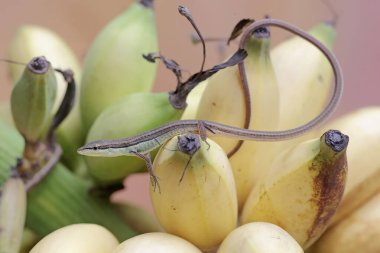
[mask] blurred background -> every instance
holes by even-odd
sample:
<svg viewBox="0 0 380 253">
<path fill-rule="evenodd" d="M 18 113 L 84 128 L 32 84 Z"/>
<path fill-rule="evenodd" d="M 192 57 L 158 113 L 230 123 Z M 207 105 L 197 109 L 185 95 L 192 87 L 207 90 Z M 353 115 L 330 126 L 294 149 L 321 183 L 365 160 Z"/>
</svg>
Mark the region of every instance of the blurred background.
<svg viewBox="0 0 380 253">
<path fill-rule="evenodd" d="M 200 45 L 193 45 L 189 36 L 194 32 L 187 20 L 176 12 L 178 5 L 185 5 L 191 10 L 193 17 L 202 33 L 206 37 L 227 37 L 236 23 L 243 18 L 252 18 L 259 19 L 267 15 L 273 18 L 285 20 L 303 29 L 307 30 L 320 21 L 333 19 L 335 11 L 338 16 L 337 29 L 337 39 L 334 47 L 334 51 L 341 64 L 344 73 L 345 89 L 342 101 L 333 117 L 337 116 L 357 108 L 370 105 L 380 105 L 380 51 L 378 47 L 380 43 L 380 18 L 379 14 L 380 6 L 380 1 L 374 0 L 359 1 L 353 0 L 332 0 L 326 5 L 326 1 L 306 0 L 268 0 L 264 1 L 252 0 L 238 0 L 234 1 L 222 0 L 184 0 L 180 1 L 174 0 L 169 1 L 157 0 L 155 4 L 160 50 L 162 54 L 177 61 L 186 70 L 193 73 L 199 69 L 202 57 Z M 0 0 L 0 58 L 6 58 L 11 37 L 19 26 L 23 24 L 34 24 L 43 26 L 53 30 L 66 40 L 82 62 L 86 51 L 98 31 L 109 21 L 129 6 L 131 0 L 96 1 L 84 0 L 80 1 L 70 0 L 61 1 L 33 0 Z M 116 198 L 125 197 L 150 209 L 148 189 L 148 178 L 144 175 L 138 175 L 129 179 L 127 183 L 128 190 Z M 208 46 L 206 66 L 210 67 L 218 63 L 237 48 L 237 43 L 233 44 L 228 48 L 222 48 L 216 44 L 211 42 Z M 173 89 L 175 85 L 175 80 L 172 74 L 160 64 L 155 84 L 155 91 L 163 91 Z M 8 100 L 12 86 L 7 71 L 7 63 L 0 62 L 0 101 Z M 272 28 L 273 46 L 291 35 L 278 29 Z M 300 62 L 300 71 L 302 71 L 302 62 Z"/>
</svg>

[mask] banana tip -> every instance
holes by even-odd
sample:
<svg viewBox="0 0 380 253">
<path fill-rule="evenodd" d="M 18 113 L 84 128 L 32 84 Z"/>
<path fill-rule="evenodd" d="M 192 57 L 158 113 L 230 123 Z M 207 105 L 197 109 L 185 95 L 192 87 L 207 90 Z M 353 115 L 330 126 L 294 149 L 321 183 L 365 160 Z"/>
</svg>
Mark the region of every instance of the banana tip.
<svg viewBox="0 0 380 253">
<path fill-rule="evenodd" d="M 330 130 L 326 132 L 325 137 L 325 141 L 328 146 L 332 148 L 335 152 L 339 152 L 343 150 L 347 147 L 349 141 L 349 137 L 346 135 L 337 130 Z"/>
</svg>

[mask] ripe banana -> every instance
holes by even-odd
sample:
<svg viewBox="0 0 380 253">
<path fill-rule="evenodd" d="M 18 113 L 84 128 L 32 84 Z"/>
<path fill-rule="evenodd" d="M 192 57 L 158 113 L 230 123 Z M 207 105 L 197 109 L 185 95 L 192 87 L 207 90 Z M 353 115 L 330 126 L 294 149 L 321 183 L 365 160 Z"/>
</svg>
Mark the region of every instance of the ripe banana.
<svg viewBox="0 0 380 253">
<path fill-rule="evenodd" d="M 218 250 L 217 253 L 273 253 L 302 253 L 304 252 L 300 245 L 283 229 L 273 224 L 264 222 L 253 222 L 241 226 L 232 231 L 223 241 Z"/>
<path fill-rule="evenodd" d="M 35 245 L 29 253 L 50 253 L 54 252 L 59 253 L 110 253 L 117 247 L 118 241 L 113 234 L 103 227 L 95 224 L 75 224 L 73 225 L 65 226 L 53 232 L 46 236 Z"/>
<path fill-rule="evenodd" d="M 5 253 L 15 253 L 19 252 L 22 240 L 24 226 L 26 214 L 26 190 L 22 179 L 16 176 L 11 176 L 5 183 L 1 185 L 0 192 L 0 252 Z"/>
<path fill-rule="evenodd" d="M 122 14 L 112 20 L 97 36 L 89 50 L 85 60 L 82 79 L 80 105 L 83 122 L 86 130 L 88 130 L 99 114 L 109 105 L 134 92 L 145 92 L 151 89 L 155 77 L 156 65 L 149 63 L 143 59 L 142 54 L 157 51 L 157 38 L 155 24 L 155 18 L 152 5 L 153 0 L 140 0 L 133 4 Z"/>
<path fill-rule="evenodd" d="M 159 187 L 155 188 L 152 184 L 150 188 L 150 194 L 154 210 L 157 218 L 164 230 L 168 232 L 179 236 L 189 241 L 203 250 L 209 250 L 215 247 L 224 239 L 226 235 L 236 227 L 237 219 L 237 204 L 235 184 L 231 168 L 228 159 L 223 151 L 214 141 L 207 139 L 208 144 L 202 142 L 200 148 L 192 157 L 178 150 L 178 137 L 174 137 L 164 145 L 160 149 L 153 163 L 153 167 L 158 180 Z"/>
<path fill-rule="evenodd" d="M 329 97 L 331 90 L 331 84 L 333 73 L 330 64 L 324 55 L 313 45 L 299 37 L 293 37 L 276 46 L 271 52 L 271 58 L 278 82 L 280 98 L 280 111 L 279 128 L 284 130 L 296 127 L 305 124 L 314 118 L 321 112 Z M 325 45 L 327 48 L 332 49 L 336 35 L 334 26 L 324 21 L 310 29 L 309 33 Z M 290 145 L 286 144 L 284 147 Z"/>
<path fill-rule="evenodd" d="M 34 57 L 28 64 L 24 71 L 22 76 L 13 88 L 11 96 L 11 109 L 15 125 L 19 132 L 30 142 L 36 142 L 45 138 L 53 116 L 52 108 L 55 101 L 57 86 L 55 75 L 50 63 L 43 57 Z"/>
<path fill-rule="evenodd" d="M 346 186 L 342 201 L 338 209 L 331 222 L 332 224 L 337 222 L 353 211 L 365 202 L 372 196 L 380 191 L 380 187 L 379 183 L 380 177 L 380 157 L 379 155 L 380 145 L 379 141 L 380 137 L 380 131 L 379 127 L 380 121 L 380 106 L 369 107 L 361 108 L 340 117 L 323 127 L 323 129 L 339 129 L 350 136 L 350 147 L 347 152 L 347 156 L 349 167 Z"/>
<path fill-rule="evenodd" d="M 183 112 L 182 116 L 181 117 L 182 120 L 189 119 L 195 119 L 197 114 L 197 112 L 202 95 L 208 84 L 208 80 L 205 80 L 197 85 L 189 94 L 186 100 L 187 105 Z"/>
<path fill-rule="evenodd" d="M 189 242 L 177 236 L 166 233 L 158 232 L 153 233 L 148 233 L 139 235 L 125 241 L 120 244 L 112 253 L 147 253 L 156 252 L 175 253 L 179 252 L 184 253 L 200 253 L 202 252 Z"/>
<path fill-rule="evenodd" d="M 175 109 L 169 102 L 167 93 L 136 93 L 128 96 L 116 103 L 110 106 L 100 114 L 92 126 L 87 137 L 87 142 L 102 139 L 113 139 L 129 137 L 162 125 L 173 120 L 179 119 L 183 111 Z M 85 159 L 90 174 L 96 179 L 99 184 L 108 184 L 122 181 L 127 175 L 134 172 L 145 171 L 145 162 L 138 158 L 130 156 L 120 157 L 92 157 L 86 156 Z"/>
<path fill-rule="evenodd" d="M 52 31 L 43 27 L 32 25 L 23 25 L 18 28 L 12 39 L 9 50 L 8 55 L 10 59 L 22 62 L 26 62 L 38 55 L 43 55 L 49 60 L 54 68 L 66 69 L 69 68 L 74 72 L 74 77 L 78 82 L 81 77 L 81 69 L 77 58 L 74 53 L 61 37 Z M 68 116 L 58 128 L 56 133 L 57 139 L 63 150 L 63 157 L 64 163 L 68 165 L 71 169 L 75 170 L 79 168 L 83 162 L 81 157 L 76 154 L 75 150 L 83 144 L 85 136 L 81 123 L 79 107 L 78 94 L 80 89 L 76 88 L 77 94 L 76 101 L 72 110 Z M 57 80 L 57 97 L 53 107 L 53 111 L 57 110 L 63 98 L 67 85 L 61 74 L 55 73 Z M 9 64 L 9 68 L 14 84 L 21 76 L 23 69 L 20 65 L 13 64 Z"/>
<path fill-rule="evenodd" d="M 378 225 L 380 221 L 380 195 L 378 192 L 374 197 L 357 209 L 352 212 L 341 221 L 328 229 L 323 235 L 312 247 L 312 253 L 358 253 L 356 252 L 365 253 L 376 253 L 380 252 L 380 229 Z"/>
<path fill-rule="evenodd" d="M 243 224 L 254 221 L 261 221 L 270 222 L 280 226 L 296 239 L 299 244 L 305 249 L 309 246 L 322 234 L 335 211 L 342 197 L 345 184 L 347 171 L 346 150 L 348 143 L 348 137 L 336 130 L 329 130 L 318 139 L 309 140 L 291 147 L 279 155 L 274 162 L 271 168 L 260 183 L 253 188 L 242 211 L 241 220 Z"/>
<path fill-rule="evenodd" d="M 248 80 L 250 87 L 252 118 L 249 128 L 257 130 L 276 130 L 277 126 L 279 97 L 276 78 L 272 67 L 269 53 L 270 47 L 270 34 L 268 29 L 262 28 L 253 33 L 252 37 L 247 43 L 245 47 L 249 55 L 245 60 Z M 245 110 L 242 91 L 240 87 L 240 77 L 237 66 L 221 71 L 211 78 L 210 78 L 200 101 L 196 117 L 198 119 L 204 119 L 241 127 L 244 123 Z M 269 155 L 266 147 L 271 144 L 260 142 L 245 142 L 241 148 L 230 160 L 236 182 L 239 207 L 241 207 L 260 172 L 254 169 L 263 157 Z M 236 144 L 236 140 L 232 140 L 224 138 L 215 138 L 214 140 L 228 153 Z"/>
</svg>

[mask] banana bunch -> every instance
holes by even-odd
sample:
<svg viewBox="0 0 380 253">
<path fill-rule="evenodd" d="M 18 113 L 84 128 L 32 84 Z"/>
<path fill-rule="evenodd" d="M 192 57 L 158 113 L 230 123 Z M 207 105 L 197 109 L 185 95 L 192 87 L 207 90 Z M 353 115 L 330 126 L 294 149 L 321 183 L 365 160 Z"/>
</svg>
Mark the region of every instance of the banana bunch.
<svg viewBox="0 0 380 253">
<path fill-rule="evenodd" d="M 81 74 L 81 69 L 77 58 L 74 53 L 61 37 L 52 31 L 43 27 L 32 25 L 23 25 L 18 28 L 12 38 L 8 54 L 9 59 L 21 62 L 27 62 L 32 58 L 38 55 L 43 55 L 49 60 L 54 68 L 66 69 L 69 68 L 74 72 L 75 79 L 80 80 Z M 63 159 L 66 165 L 75 170 L 82 165 L 81 157 L 76 154 L 75 150 L 83 144 L 85 135 L 81 123 L 79 107 L 77 100 L 72 111 L 59 127 L 57 131 L 57 138 L 63 150 Z M 57 97 L 54 102 L 53 111 L 57 110 L 63 98 L 67 85 L 61 74 L 55 73 L 57 81 Z M 15 64 L 9 64 L 9 69 L 12 81 L 15 83 L 20 79 L 24 69 L 22 66 Z"/>
<path fill-rule="evenodd" d="M 380 137 L 380 129 L 377 127 L 380 121 L 380 107 L 373 107 L 362 108 L 344 115 L 329 123 L 323 129 L 333 127 L 337 127 L 350 135 L 350 147 L 347 151 L 347 156 L 349 167 L 347 178 L 346 188 L 341 202 L 327 230 L 319 240 L 315 244 L 310 252 L 327 252 L 331 253 L 340 252 L 361 252 L 366 253 L 379 252 L 380 248 L 378 241 L 373 239 L 380 235 L 380 231 L 375 224 L 379 221 L 379 191 L 380 165 L 379 154 L 380 146 L 378 141 Z"/>
<path fill-rule="evenodd" d="M 9 253 L 15 253 L 19 252 L 21 245 L 24 226 L 26 214 L 26 190 L 23 182 L 19 176 L 13 175 L 0 187 L 0 252 Z"/>
<path fill-rule="evenodd" d="M 157 219 L 165 231 L 186 239 L 203 250 L 210 250 L 217 246 L 237 225 L 237 204 L 235 183 L 228 159 L 223 150 L 213 141 L 209 139 L 201 144 L 197 135 L 184 135 L 173 138 L 161 147 L 153 164 L 154 172 L 158 179 L 158 186 L 151 185 L 150 194 L 153 206 Z M 185 141 L 186 147 L 194 150 L 194 146 L 199 148 L 193 156 L 182 151 L 178 146 Z"/>
<path fill-rule="evenodd" d="M 80 109 L 85 130 L 88 130 L 97 117 L 105 108 L 129 94 L 136 92 L 146 92 L 151 90 L 155 76 L 156 66 L 147 62 L 142 56 L 144 54 L 157 51 L 157 37 L 155 23 L 155 17 L 153 9 L 153 0 L 139 0 L 133 4 L 124 12 L 107 24 L 97 36 L 87 53 L 84 65 L 81 86 Z"/>
<path fill-rule="evenodd" d="M 252 36 L 246 43 L 245 48 L 248 52 L 248 56 L 245 61 L 250 92 L 252 99 L 251 109 L 253 116 L 249 126 L 250 129 L 261 130 L 277 130 L 279 107 L 279 96 L 276 77 L 272 65 L 270 57 L 270 32 L 266 27 L 253 32 Z M 222 71 L 209 79 L 198 106 L 196 119 L 209 120 L 240 127 L 244 125 L 245 116 L 244 112 L 245 110 L 238 68 L 234 67 Z M 253 184 L 257 179 L 259 172 L 253 169 L 256 163 L 265 156 L 269 155 L 266 147 L 269 143 L 255 142 L 245 142 L 239 151 L 230 158 L 231 165 L 234 173 L 237 189 L 239 207 L 242 206 Z M 224 138 L 213 138 L 228 154 L 238 141 Z"/>
<path fill-rule="evenodd" d="M 288 232 L 304 249 L 309 247 L 324 232 L 342 197 L 345 185 L 347 170 L 346 150 L 348 143 L 348 137 L 337 130 L 329 130 L 319 138 L 306 141 L 291 147 L 279 154 L 266 175 L 258 184 L 254 186 L 244 206 L 240 219 L 243 224 L 255 221 L 271 222 L 280 226 Z"/>
</svg>

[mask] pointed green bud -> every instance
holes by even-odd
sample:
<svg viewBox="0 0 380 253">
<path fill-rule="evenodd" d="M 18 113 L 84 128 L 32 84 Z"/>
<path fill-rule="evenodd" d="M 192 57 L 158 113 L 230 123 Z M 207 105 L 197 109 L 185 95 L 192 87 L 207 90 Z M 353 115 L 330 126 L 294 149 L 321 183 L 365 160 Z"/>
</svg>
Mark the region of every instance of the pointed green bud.
<svg viewBox="0 0 380 253">
<path fill-rule="evenodd" d="M 28 64 L 21 77 L 12 90 L 11 101 L 11 106 L 12 114 L 17 130 L 30 142 L 35 142 L 44 138 L 50 125 L 53 114 L 53 106 L 56 98 L 57 88 L 57 82 L 51 64 L 43 57 L 34 57 Z"/>
</svg>

